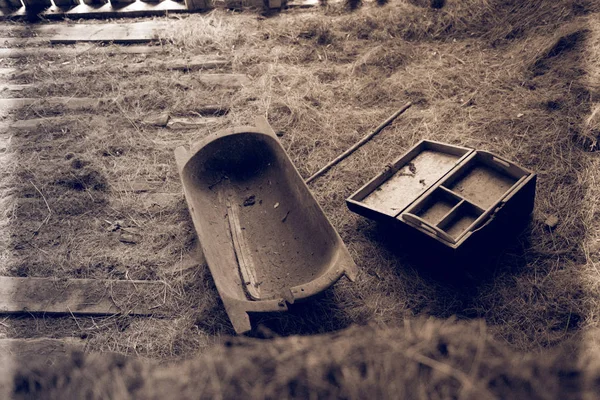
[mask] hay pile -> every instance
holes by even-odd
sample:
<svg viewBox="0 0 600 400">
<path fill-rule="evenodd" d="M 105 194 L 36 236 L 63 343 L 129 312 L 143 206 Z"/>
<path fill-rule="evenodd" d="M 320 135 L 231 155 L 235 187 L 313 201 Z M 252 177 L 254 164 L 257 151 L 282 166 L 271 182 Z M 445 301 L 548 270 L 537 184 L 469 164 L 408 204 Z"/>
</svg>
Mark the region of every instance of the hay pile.
<svg viewBox="0 0 600 400">
<path fill-rule="evenodd" d="M 289 337 L 265 341 L 243 338 L 231 338 L 201 357 L 176 365 L 165 366 L 150 364 L 116 355 L 91 355 L 75 354 L 52 370 L 40 365 L 21 372 L 16 375 L 14 393 L 16 399 L 54 399 L 71 398 L 102 399 L 106 398 L 125 399 L 129 398 L 150 399 L 176 398 L 181 399 L 237 399 L 242 398 L 273 399 L 342 398 L 346 399 L 399 398 L 445 399 L 485 399 L 500 398 L 523 399 L 556 399 L 579 398 L 586 393 L 593 394 L 593 376 L 585 376 L 572 358 L 565 359 L 571 349 L 567 347 L 543 357 L 524 356 L 489 338 L 483 323 L 431 320 L 406 320 L 403 328 L 383 329 L 371 326 L 351 328 L 337 333 L 308 337 Z"/>
</svg>

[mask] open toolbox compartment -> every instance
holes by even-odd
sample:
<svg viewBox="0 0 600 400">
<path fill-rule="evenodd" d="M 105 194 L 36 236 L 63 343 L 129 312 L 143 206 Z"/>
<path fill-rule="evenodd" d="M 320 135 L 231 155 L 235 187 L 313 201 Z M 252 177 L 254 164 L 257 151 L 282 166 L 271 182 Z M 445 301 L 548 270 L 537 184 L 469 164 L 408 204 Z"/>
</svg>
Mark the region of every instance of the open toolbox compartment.
<svg viewBox="0 0 600 400">
<path fill-rule="evenodd" d="M 491 153 L 427 140 L 423 140 L 347 199 L 347 204 L 350 210 L 372 219 L 393 224 L 404 229 L 403 239 L 415 238 L 429 249 L 439 248 L 455 254 L 464 249 L 484 250 L 517 232 L 528 222 L 534 204 L 536 175 L 530 171 Z"/>
</svg>

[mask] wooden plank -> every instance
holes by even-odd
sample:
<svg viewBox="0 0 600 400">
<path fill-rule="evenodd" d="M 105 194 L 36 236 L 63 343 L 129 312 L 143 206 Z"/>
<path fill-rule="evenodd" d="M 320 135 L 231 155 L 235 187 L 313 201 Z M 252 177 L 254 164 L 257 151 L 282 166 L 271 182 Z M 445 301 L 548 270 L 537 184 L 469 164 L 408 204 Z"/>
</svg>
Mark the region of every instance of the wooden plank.
<svg viewBox="0 0 600 400">
<path fill-rule="evenodd" d="M 82 111 L 96 108 L 105 103 L 107 104 L 113 101 L 109 99 L 79 98 L 57 97 L 52 98 L 24 98 L 0 99 L 0 117 L 6 116 L 9 112 L 34 105 L 42 105 L 49 109 L 60 107 L 64 110 L 69 111 Z M 212 104 L 205 104 L 195 107 L 192 111 L 201 115 L 208 115 L 219 116 L 227 114 L 230 108 L 226 105 Z"/>
<path fill-rule="evenodd" d="M 11 68 L 8 67 L 4 68 L 0 68 L 0 79 L 6 80 L 4 79 L 10 79 L 13 75 L 17 73 L 19 71 L 15 68 Z"/>
<path fill-rule="evenodd" d="M 49 108 L 61 107 L 69 111 L 78 111 L 98 107 L 103 102 L 110 102 L 111 100 L 85 98 L 53 97 L 55 98 L 22 98 L 0 99 L 0 116 L 4 116 L 11 111 L 34 105 L 43 105 Z"/>
<path fill-rule="evenodd" d="M 197 118 L 175 117 L 171 117 L 166 125 L 170 129 L 176 130 L 197 129 L 206 127 L 208 125 L 217 123 L 219 120 L 219 118 Z"/>
<path fill-rule="evenodd" d="M 169 117 L 168 118 L 163 117 L 139 121 L 144 125 L 148 126 L 165 127 L 174 130 L 187 130 L 203 128 L 209 125 L 219 122 L 219 117 Z M 20 120 L 12 122 L 8 127 L 12 130 L 21 131 L 27 131 L 36 130 L 43 126 L 67 122 L 72 120 L 64 116 L 56 117 L 37 118 L 25 120 Z M 121 190 L 124 191 L 139 191 L 129 187 Z"/>
<path fill-rule="evenodd" d="M 49 24 L 37 26 L 34 31 L 39 37 L 45 37 L 49 39 L 51 44 L 70 44 L 80 42 L 103 42 L 126 43 L 147 43 L 158 39 L 158 33 L 167 28 L 170 24 L 166 21 L 151 20 L 142 22 L 128 23 L 84 24 Z"/>
<path fill-rule="evenodd" d="M 34 278 L 0 277 L 0 314 L 39 313 L 64 314 L 105 315 L 119 314 L 142 315 L 150 315 L 164 311 L 167 288 L 164 282 L 156 281 L 75 279 L 60 280 L 49 278 Z"/>
<path fill-rule="evenodd" d="M 0 339 L 0 398 L 5 399 L 12 398 L 12 390 L 14 383 L 14 374 L 21 370 L 35 366 L 43 366 L 48 368 L 52 368 L 62 361 L 69 359 L 71 351 L 83 351 L 85 348 L 85 341 L 73 338 L 53 339 L 49 338 L 38 338 L 34 339 Z"/>
<path fill-rule="evenodd" d="M 180 59 L 158 60 L 153 60 L 145 62 L 120 65 L 111 65 L 100 68 L 96 65 L 83 67 L 74 69 L 70 72 L 80 76 L 87 74 L 96 74 L 101 71 L 105 73 L 109 72 L 117 74 L 125 72 L 136 73 L 152 70 L 172 70 L 188 72 L 218 68 L 222 68 L 230 65 L 230 61 L 221 56 L 211 55 L 197 55 L 188 59 L 178 58 Z M 238 87 L 249 82 L 249 80 L 245 75 L 233 74 L 211 74 L 204 76 L 199 76 L 198 79 L 202 82 L 210 85 L 232 87 Z M 13 68 L 0 68 L 0 77 L 7 79 L 12 79 L 17 78 L 22 74 L 27 74 L 30 72 L 26 70 L 19 71 Z M 64 67 L 58 67 L 47 70 L 48 72 L 64 71 Z"/>
<path fill-rule="evenodd" d="M 20 92 L 26 89 L 31 88 L 34 86 L 30 84 L 16 84 L 0 83 L 0 92 Z"/>
<path fill-rule="evenodd" d="M 21 58 L 34 56 L 67 57 L 74 57 L 84 55 L 95 55 L 99 54 L 106 55 L 131 54 L 143 54 L 162 53 L 167 51 L 161 46 L 152 46 L 144 45 L 124 46 L 119 45 L 109 46 L 97 46 L 93 44 L 80 44 L 73 47 L 31 48 L 0 48 L 0 58 Z M 5 39 L 0 38 L 0 44 Z"/>
<path fill-rule="evenodd" d="M 35 119 L 21 120 L 12 122 L 9 126 L 10 129 L 18 131 L 26 131 L 35 130 L 47 124 L 50 125 L 66 121 L 71 121 L 63 116 L 58 117 L 36 118 Z"/>
<path fill-rule="evenodd" d="M 230 61 L 222 56 L 212 55 L 197 55 L 187 59 L 172 59 L 167 61 L 153 62 L 149 63 L 148 68 L 150 68 L 186 71 L 195 71 L 203 69 L 218 68 L 230 65 Z"/>
<path fill-rule="evenodd" d="M 12 37 L 5 38 L 0 38 L 0 47 L 4 48 L 25 47 L 33 47 L 38 46 L 49 45 L 50 43 L 49 38 L 35 37 L 26 38 Z M 24 6 L 21 10 L 25 10 Z M 0 21 L 2 18 L 0 14 Z M 0 12 L 1 15 L 1 9 Z"/>
<path fill-rule="evenodd" d="M 187 59 L 180 58 L 178 59 L 170 59 L 165 61 L 159 60 L 153 60 L 142 63 L 130 64 L 126 65 L 127 72 L 140 72 L 148 70 L 173 70 L 191 72 L 207 69 L 220 68 L 230 65 L 230 61 L 223 57 L 215 55 L 197 55 Z M 99 67 L 94 66 L 77 69 L 77 74 L 86 73 L 97 73 Z M 112 68 L 108 67 L 102 71 L 113 70 L 123 71 L 123 67 L 116 67 Z M 233 76 L 234 84 L 242 80 L 237 76 Z M 217 84 L 221 81 L 226 82 L 225 78 L 216 78 Z"/>
</svg>

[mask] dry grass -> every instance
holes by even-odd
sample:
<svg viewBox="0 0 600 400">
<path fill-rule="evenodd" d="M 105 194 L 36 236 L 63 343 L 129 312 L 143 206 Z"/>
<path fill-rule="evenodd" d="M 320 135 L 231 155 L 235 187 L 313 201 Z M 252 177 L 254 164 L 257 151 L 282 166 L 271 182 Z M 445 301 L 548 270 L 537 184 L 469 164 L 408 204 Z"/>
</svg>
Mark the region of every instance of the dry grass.
<svg viewBox="0 0 600 400">
<path fill-rule="evenodd" d="M 95 96 L 113 99 L 95 112 L 54 112 L 42 105 L 16 111 L 17 118 L 69 115 L 70 122 L 47 121 L 38 131 L 15 133 L 10 149 L 13 165 L 1 178 L 12 199 L 4 205 L 11 237 L 3 250 L 3 273 L 24 276 L 86 277 L 122 279 L 163 279 L 169 284 L 172 319 L 113 318 L 57 318 L 32 322 L 29 317 L 10 318 L 10 328 L 0 327 L 0 334 L 15 337 L 74 335 L 89 338 L 90 348 L 165 359 L 184 357 L 205 349 L 232 331 L 206 267 L 189 259 L 195 245 L 195 235 L 185 207 L 171 151 L 178 145 L 188 144 L 221 127 L 250 122 L 258 115 L 266 115 L 301 174 L 309 176 L 409 100 L 416 104 L 408 113 L 350 158 L 310 186 L 362 271 L 356 284 L 342 281 L 318 300 L 293 307 L 289 314 L 264 316 L 259 322 L 280 335 L 334 331 L 358 322 L 397 326 L 409 315 L 485 319 L 491 334 L 519 349 L 531 350 L 556 345 L 597 324 L 598 296 L 584 244 L 594 218 L 594 159 L 586 152 L 597 131 L 583 127 L 598 101 L 597 89 L 588 79 L 595 55 L 586 53 L 590 40 L 589 26 L 597 17 L 598 1 L 449 1 L 442 10 L 431 10 L 402 0 L 382 7 L 366 6 L 352 13 L 333 4 L 315 12 L 285 14 L 269 18 L 218 11 L 177 21 L 161 37 L 168 54 L 147 56 L 154 60 L 201 53 L 231 57 L 233 71 L 250 75 L 252 83 L 238 91 L 199 84 L 195 74 L 159 71 L 146 74 L 126 73 L 124 65 L 145 61 L 143 56 L 81 55 L 65 61 L 49 57 L 29 58 L 22 81 L 35 84 L 27 96 Z M 539 173 L 538 194 L 533 222 L 519 244 L 480 269 L 490 271 L 486 279 L 468 279 L 459 286 L 429 276 L 396 252 L 397 241 L 368 221 L 347 211 L 344 199 L 422 137 L 493 151 Z M 232 105 L 230 113 L 204 131 L 178 132 L 145 126 L 138 121 L 160 112 L 188 115 L 213 100 Z M 136 245 L 119 242 L 120 231 L 107 229 L 115 222 L 141 235 Z M 120 185 L 143 181 L 165 196 L 119 190 Z M 560 217 L 560 225 L 550 233 L 542 220 L 554 214 Z M 98 73 L 78 74 L 78 67 L 95 67 Z M 42 193 L 53 213 L 45 223 L 48 212 Z"/>
<path fill-rule="evenodd" d="M 524 399 L 560 399 L 594 395 L 597 370 L 591 364 L 582 369 L 563 359 L 568 356 L 568 348 L 537 358 L 525 357 L 490 339 L 483 323 L 467 323 L 450 320 L 444 322 L 431 320 L 406 320 L 403 328 L 383 329 L 372 327 L 356 327 L 333 334 L 308 337 L 281 338 L 267 341 L 233 338 L 197 359 L 173 366 L 160 366 L 114 356 L 84 356 L 76 354 L 50 371 L 42 366 L 32 366 L 17 373 L 15 398 L 57 399 L 62 398 L 131 398 L 158 399 L 174 396 L 181 399 L 286 398 L 331 398 L 364 399 L 370 398 L 475 399 L 509 398 Z"/>
</svg>

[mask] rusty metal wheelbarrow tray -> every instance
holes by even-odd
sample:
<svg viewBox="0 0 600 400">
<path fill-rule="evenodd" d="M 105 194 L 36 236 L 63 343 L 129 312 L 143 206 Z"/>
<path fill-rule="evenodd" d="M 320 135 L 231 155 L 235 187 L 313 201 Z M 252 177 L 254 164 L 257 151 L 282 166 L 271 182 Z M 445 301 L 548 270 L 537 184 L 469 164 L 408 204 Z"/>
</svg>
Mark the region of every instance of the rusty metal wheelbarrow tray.
<svg viewBox="0 0 600 400">
<path fill-rule="evenodd" d="M 289 304 L 315 295 L 328 288 L 344 275 L 353 281 L 358 270 L 344 244 L 316 201 L 265 119 L 258 118 L 255 127 L 241 127 L 219 131 L 193 145 L 189 151 L 181 146 L 174 151 L 188 207 L 206 260 L 229 317 L 237 334 L 252 330 L 248 313 L 286 311 Z"/>
</svg>

